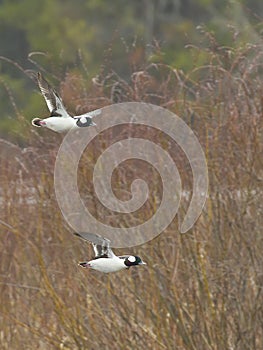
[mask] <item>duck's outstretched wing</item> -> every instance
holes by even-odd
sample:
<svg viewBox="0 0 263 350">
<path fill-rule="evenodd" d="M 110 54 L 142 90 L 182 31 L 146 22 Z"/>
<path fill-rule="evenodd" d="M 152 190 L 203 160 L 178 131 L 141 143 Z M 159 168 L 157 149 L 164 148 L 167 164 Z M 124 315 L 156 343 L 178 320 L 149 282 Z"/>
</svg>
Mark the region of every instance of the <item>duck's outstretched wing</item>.
<svg viewBox="0 0 263 350">
<path fill-rule="evenodd" d="M 81 233 L 73 233 L 77 236 L 83 239 L 92 243 L 95 254 L 95 258 L 99 258 L 104 257 L 109 258 L 113 258 L 115 255 L 111 249 L 110 246 L 110 240 L 107 239 L 98 235 L 91 233 L 83 232 L 79 232 Z"/>
<path fill-rule="evenodd" d="M 76 116 L 72 117 L 75 119 L 82 118 L 82 117 L 86 118 L 84 117 L 94 118 L 92 117 L 97 116 L 101 114 L 102 113 L 102 109 L 95 109 L 97 110 L 93 110 L 89 112 L 87 112 L 83 114 Z"/>
<path fill-rule="evenodd" d="M 46 102 L 48 108 L 51 113 L 51 117 L 52 116 L 71 117 L 67 112 L 58 93 L 56 92 L 44 78 L 40 72 L 38 72 L 37 75 L 37 82 L 40 90 Z"/>
</svg>

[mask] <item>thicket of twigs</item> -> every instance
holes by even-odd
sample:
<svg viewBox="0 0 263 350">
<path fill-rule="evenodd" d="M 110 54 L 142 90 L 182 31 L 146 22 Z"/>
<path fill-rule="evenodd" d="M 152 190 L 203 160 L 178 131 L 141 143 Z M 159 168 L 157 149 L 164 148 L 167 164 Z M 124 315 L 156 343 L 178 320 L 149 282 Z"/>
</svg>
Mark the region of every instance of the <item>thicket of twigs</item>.
<svg viewBox="0 0 263 350">
<path fill-rule="evenodd" d="M 263 246 L 262 225 L 263 209 L 262 198 L 263 120 L 262 45 L 247 45 L 239 49 L 212 46 L 199 53 L 207 55 L 209 63 L 186 74 L 161 64 L 152 64 L 132 74 L 129 81 L 123 81 L 115 73 L 103 72 L 95 79 L 89 91 L 84 91 L 79 76 L 67 75 L 60 91 L 66 103 L 81 107 L 81 111 L 122 101 L 144 101 L 160 105 L 178 114 L 196 133 L 206 154 L 210 181 L 208 199 L 202 215 L 192 229 L 185 234 L 179 234 L 177 219 L 159 237 L 139 247 L 129 248 L 129 252 L 139 254 L 149 265 L 145 268 L 136 268 L 109 275 L 103 275 L 95 271 L 82 270 L 76 263 L 93 255 L 91 247 L 74 237 L 65 223 L 56 201 L 53 182 L 54 164 L 62 137 L 47 130 L 41 131 L 28 127 L 31 141 L 25 149 L 1 139 L 0 197 L 1 213 L 0 341 L 1 349 L 180 349 L 188 350 L 211 349 L 263 349 L 263 307 L 262 288 Z M 113 131 L 97 138 L 80 164 L 79 173 L 82 193 L 92 199 L 90 205 L 94 214 L 99 210 L 92 186 L 87 179 L 92 179 L 92 170 L 101 149 L 121 136 L 131 132 L 128 126 L 115 135 Z M 144 175 L 145 164 L 128 163 L 116 171 L 112 184 L 116 194 L 122 198 L 124 190 L 128 193 L 131 179 Z M 172 153 L 186 189 L 191 190 L 191 170 L 182 152 L 178 151 Z M 158 174 L 151 174 L 153 180 L 151 199 L 157 204 L 161 198 L 161 184 Z M 135 222 L 142 221 L 155 207 L 149 203 L 138 213 Z M 163 136 L 150 129 L 147 137 L 162 143 Z M 183 208 L 190 204 L 186 198 Z"/>
</svg>

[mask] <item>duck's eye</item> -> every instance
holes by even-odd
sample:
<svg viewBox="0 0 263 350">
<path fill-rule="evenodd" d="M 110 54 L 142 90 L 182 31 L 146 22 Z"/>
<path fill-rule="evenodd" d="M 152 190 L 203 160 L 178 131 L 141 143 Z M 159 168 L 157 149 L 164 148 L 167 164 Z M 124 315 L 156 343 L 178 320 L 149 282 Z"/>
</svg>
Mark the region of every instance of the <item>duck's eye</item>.
<svg viewBox="0 0 263 350">
<path fill-rule="evenodd" d="M 136 261 L 136 258 L 134 256 L 130 256 L 128 259 L 128 261 L 132 263 Z"/>
</svg>

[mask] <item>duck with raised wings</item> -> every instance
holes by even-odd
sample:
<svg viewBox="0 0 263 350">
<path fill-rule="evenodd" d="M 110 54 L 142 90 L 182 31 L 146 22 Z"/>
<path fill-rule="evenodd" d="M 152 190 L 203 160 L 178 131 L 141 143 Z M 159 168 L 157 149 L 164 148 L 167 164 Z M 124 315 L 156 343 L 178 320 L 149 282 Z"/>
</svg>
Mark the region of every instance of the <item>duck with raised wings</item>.
<svg viewBox="0 0 263 350">
<path fill-rule="evenodd" d="M 146 265 L 139 256 L 131 255 L 116 256 L 110 247 L 110 240 L 95 234 L 91 233 L 73 233 L 77 236 L 83 239 L 92 243 L 95 254 L 95 258 L 92 260 L 78 263 L 82 268 L 90 268 L 102 272 L 107 273 L 119 271 L 124 269 L 128 269 L 133 266 Z"/>
<path fill-rule="evenodd" d="M 36 118 L 32 119 L 32 125 L 38 127 L 45 127 L 54 131 L 60 133 L 66 132 L 73 128 L 75 129 L 80 128 L 92 126 L 97 125 L 93 122 L 92 118 L 97 115 L 101 114 L 101 109 L 94 110 L 84 114 L 76 116 L 71 116 L 67 111 L 64 106 L 61 98 L 59 95 L 50 85 L 44 78 L 39 71 L 37 74 L 37 82 L 40 90 L 46 102 L 48 108 L 51 113 L 49 117 L 44 119 Z"/>
</svg>

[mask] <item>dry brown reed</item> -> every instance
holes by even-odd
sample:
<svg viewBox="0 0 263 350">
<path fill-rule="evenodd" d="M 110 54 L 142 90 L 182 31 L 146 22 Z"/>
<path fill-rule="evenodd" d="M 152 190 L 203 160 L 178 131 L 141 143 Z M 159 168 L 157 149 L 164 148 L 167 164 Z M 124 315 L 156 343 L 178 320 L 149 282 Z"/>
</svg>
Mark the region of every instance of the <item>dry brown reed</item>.
<svg viewBox="0 0 263 350">
<path fill-rule="evenodd" d="M 121 80 L 114 72 L 97 78 L 87 95 L 72 77 L 67 77 L 63 86 L 65 92 L 75 83 L 73 100 L 78 95 L 78 106 L 102 106 L 118 101 L 143 101 L 158 104 L 173 111 L 185 120 L 197 135 L 206 153 L 210 183 L 207 203 L 199 220 L 187 234 L 179 234 L 176 219 L 160 236 L 140 247 L 130 248 L 130 253 L 135 252 L 148 262 L 147 268 L 136 268 L 110 275 L 103 275 L 98 272 L 83 270 L 77 266 L 77 261 L 93 256 L 91 247 L 74 237 L 65 223 L 56 201 L 53 182 L 54 162 L 62 137 L 47 131 L 32 131 L 30 144 L 24 149 L 1 139 L 0 197 L 1 215 L 0 339 L 1 349 L 109 349 L 254 350 L 263 348 L 263 301 L 262 296 L 263 280 L 262 191 L 263 119 L 262 46 L 248 45 L 238 49 L 222 48 L 206 49 L 208 64 L 186 74 L 161 64 L 151 64 L 139 72 L 134 72 L 129 83 Z M 129 186 L 134 176 L 141 177 L 148 172 L 153 180 L 150 187 L 151 198 L 135 216 L 113 215 L 97 201 L 91 182 L 93 167 L 100 152 L 113 142 L 128 135 L 143 136 L 126 126 L 116 132 L 110 131 L 95 140 L 90 149 L 85 152 L 79 168 L 79 186 L 85 202 L 94 215 L 114 225 L 136 224 L 153 214 L 161 199 L 161 183 L 157 173 L 141 161 L 127 162 L 114 173 L 112 185 L 116 195 L 123 200 L 129 195 Z M 152 129 L 145 137 L 153 140 L 169 150 L 179 169 L 185 190 L 191 191 L 192 177 L 190 168 L 184 155 L 173 142 Z M 178 218 L 183 216 L 190 199 L 184 199 Z"/>
</svg>

